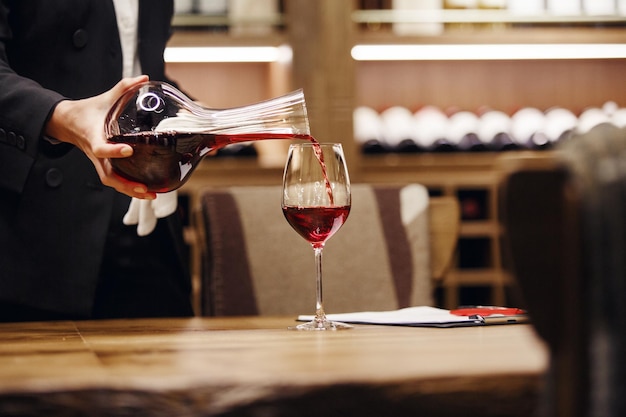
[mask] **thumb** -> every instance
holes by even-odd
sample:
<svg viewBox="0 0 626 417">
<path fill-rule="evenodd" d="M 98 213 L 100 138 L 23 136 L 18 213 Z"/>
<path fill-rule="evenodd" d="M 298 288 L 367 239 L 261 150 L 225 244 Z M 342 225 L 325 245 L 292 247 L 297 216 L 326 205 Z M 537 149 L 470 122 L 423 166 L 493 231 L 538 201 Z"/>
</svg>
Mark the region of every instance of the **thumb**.
<svg viewBox="0 0 626 417">
<path fill-rule="evenodd" d="M 124 78 L 109 90 L 105 93 L 109 96 L 111 103 L 113 102 L 122 95 L 129 90 L 149 80 L 149 76 L 145 75 L 135 77 L 131 78 Z"/>
</svg>

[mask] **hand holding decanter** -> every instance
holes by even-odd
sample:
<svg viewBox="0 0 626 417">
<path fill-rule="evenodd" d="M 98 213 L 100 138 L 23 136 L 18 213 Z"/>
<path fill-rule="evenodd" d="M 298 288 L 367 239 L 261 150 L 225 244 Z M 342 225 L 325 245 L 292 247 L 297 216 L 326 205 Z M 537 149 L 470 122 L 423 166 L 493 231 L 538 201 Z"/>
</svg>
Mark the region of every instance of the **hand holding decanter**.
<svg viewBox="0 0 626 417">
<path fill-rule="evenodd" d="M 198 105 L 173 86 L 162 82 L 146 82 L 135 87 L 121 96 L 111 109 L 105 121 L 105 133 L 109 142 L 126 143 L 133 147 L 132 157 L 110 159 L 113 169 L 122 177 L 145 184 L 149 191 L 161 193 L 175 190 L 184 184 L 202 159 L 210 152 L 234 143 L 271 139 L 311 139 L 303 91 L 297 90 L 286 95 L 250 105 L 225 109 L 211 109 Z"/>
</svg>

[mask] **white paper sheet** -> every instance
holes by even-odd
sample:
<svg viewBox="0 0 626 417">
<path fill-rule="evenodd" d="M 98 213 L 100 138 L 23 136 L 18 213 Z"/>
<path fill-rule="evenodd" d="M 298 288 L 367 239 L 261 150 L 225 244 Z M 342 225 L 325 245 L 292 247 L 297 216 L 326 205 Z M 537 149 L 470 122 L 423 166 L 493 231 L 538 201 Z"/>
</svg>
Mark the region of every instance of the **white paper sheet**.
<svg viewBox="0 0 626 417">
<path fill-rule="evenodd" d="M 328 320 L 339 321 L 349 323 L 395 325 L 433 327 L 450 327 L 480 325 L 485 324 L 482 318 L 473 318 L 451 314 L 449 310 L 426 306 L 418 306 L 389 311 L 373 311 L 331 314 L 327 314 Z M 309 321 L 313 319 L 314 315 L 302 315 L 298 317 L 298 321 Z"/>
</svg>

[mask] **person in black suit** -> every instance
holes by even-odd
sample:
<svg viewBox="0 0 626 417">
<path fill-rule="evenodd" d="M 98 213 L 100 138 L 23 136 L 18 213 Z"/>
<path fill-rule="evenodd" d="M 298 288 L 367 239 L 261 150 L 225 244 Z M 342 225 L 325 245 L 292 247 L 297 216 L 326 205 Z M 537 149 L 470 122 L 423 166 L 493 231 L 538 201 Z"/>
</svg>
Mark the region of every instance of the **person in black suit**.
<svg viewBox="0 0 626 417">
<path fill-rule="evenodd" d="M 0 321 L 172 316 L 193 315 L 190 299 L 190 282 L 179 212 L 159 220 L 153 232 L 146 236 L 138 236 L 135 228 L 121 223 L 132 197 L 149 200 L 157 197 L 143 185 L 125 180 L 113 174 L 108 159 L 128 156 L 133 150 L 126 144 L 107 144 L 103 130 L 105 114 L 118 96 L 147 77 L 122 78 L 125 65 L 116 7 L 130 2 L 136 15 L 136 54 L 141 72 L 153 80 L 167 80 L 164 70 L 163 51 L 170 35 L 173 4 L 171 0 L 121 0 L 0 0 Z"/>
</svg>

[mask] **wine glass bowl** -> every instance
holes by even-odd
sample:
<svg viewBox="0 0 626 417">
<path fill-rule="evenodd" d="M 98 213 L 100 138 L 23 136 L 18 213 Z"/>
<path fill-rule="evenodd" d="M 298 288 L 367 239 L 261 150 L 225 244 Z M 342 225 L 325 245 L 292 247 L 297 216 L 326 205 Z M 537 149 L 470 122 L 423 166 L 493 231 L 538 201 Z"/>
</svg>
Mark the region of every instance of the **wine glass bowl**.
<svg viewBox="0 0 626 417">
<path fill-rule="evenodd" d="M 315 256 L 317 285 L 316 302 L 316 313 L 313 321 L 292 327 L 298 330 L 335 330 L 353 327 L 343 323 L 333 322 L 327 319 L 322 304 L 322 252 L 325 244 L 344 224 L 349 214 L 351 205 L 350 180 L 341 144 L 320 144 L 314 143 L 300 143 L 290 145 L 283 178 L 282 211 L 289 225 L 312 246 Z"/>
</svg>

